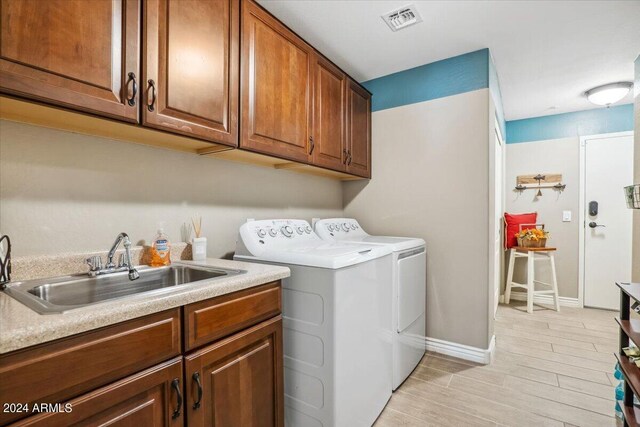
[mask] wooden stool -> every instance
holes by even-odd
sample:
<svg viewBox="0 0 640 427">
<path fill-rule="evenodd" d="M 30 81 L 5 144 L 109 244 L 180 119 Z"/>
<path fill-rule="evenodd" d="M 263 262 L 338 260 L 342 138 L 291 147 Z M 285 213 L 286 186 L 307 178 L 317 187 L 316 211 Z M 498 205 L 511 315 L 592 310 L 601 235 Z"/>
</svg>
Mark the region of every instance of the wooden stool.
<svg viewBox="0 0 640 427">
<path fill-rule="evenodd" d="M 527 289 L 527 313 L 533 313 L 533 300 L 535 295 L 546 294 L 552 294 L 554 299 L 555 310 L 559 311 L 558 291 L 555 264 L 553 253 L 556 249 L 551 247 L 539 248 L 515 247 L 510 249 L 510 253 L 505 293 L 505 303 L 508 304 L 510 300 L 511 288 L 516 287 Z M 548 283 L 535 280 L 535 276 L 534 261 L 547 260 L 550 262 L 552 277 L 552 283 Z M 527 284 L 518 283 L 513 281 L 514 267 L 516 258 L 527 258 Z M 550 290 L 535 291 L 535 285 L 536 283 L 552 287 Z M 536 254 L 541 255 L 536 258 Z"/>
</svg>

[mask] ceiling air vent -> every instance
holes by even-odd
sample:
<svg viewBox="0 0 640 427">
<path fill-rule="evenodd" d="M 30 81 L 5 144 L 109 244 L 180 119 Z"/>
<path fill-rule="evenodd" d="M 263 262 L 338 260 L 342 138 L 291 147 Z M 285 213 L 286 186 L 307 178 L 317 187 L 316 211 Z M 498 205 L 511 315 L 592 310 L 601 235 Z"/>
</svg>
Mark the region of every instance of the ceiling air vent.
<svg viewBox="0 0 640 427">
<path fill-rule="evenodd" d="M 423 21 L 417 10 L 415 5 L 411 4 L 394 11 L 393 11 L 381 16 L 390 28 L 394 32 Z"/>
</svg>

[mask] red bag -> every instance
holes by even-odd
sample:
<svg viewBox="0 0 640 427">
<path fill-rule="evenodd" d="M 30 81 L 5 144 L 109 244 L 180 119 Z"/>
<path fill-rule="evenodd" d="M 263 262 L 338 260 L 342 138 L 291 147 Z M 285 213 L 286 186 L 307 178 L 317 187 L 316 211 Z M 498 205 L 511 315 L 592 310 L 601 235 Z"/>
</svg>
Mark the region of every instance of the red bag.
<svg viewBox="0 0 640 427">
<path fill-rule="evenodd" d="M 504 244 L 507 249 L 517 246 L 517 239 L 514 235 L 519 232 L 519 225 L 524 224 L 536 224 L 537 220 L 537 211 L 532 213 L 516 214 L 504 213 L 505 227 L 505 240 Z"/>
</svg>

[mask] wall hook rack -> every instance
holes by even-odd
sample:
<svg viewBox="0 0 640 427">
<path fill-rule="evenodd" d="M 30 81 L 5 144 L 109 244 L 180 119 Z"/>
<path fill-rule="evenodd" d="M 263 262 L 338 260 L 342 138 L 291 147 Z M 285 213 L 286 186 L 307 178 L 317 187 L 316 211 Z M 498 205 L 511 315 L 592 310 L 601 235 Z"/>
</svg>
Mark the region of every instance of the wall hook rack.
<svg viewBox="0 0 640 427">
<path fill-rule="evenodd" d="M 542 189 L 549 188 L 562 192 L 566 189 L 566 184 L 562 183 L 562 174 L 536 174 L 534 175 L 521 175 L 517 176 L 516 185 L 513 190 L 520 192 L 531 189 L 537 190 L 536 196 L 542 196 Z"/>
</svg>

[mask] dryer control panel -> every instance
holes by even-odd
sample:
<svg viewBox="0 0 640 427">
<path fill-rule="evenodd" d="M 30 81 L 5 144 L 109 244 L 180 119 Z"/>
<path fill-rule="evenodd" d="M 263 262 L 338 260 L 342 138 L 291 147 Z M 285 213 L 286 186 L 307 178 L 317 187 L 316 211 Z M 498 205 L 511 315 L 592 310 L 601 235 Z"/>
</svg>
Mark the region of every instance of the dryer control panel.
<svg viewBox="0 0 640 427">
<path fill-rule="evenodd" d="M 352 218 L 333 218 L 331 219 L 324 219 L 318 220 L 315 224 L 315 231 L 322 239 L 327 240 L 340 239 L 348 236 L 350 237 L 369 236 L 360 226 L 357 220 Z"/>
</svg>

